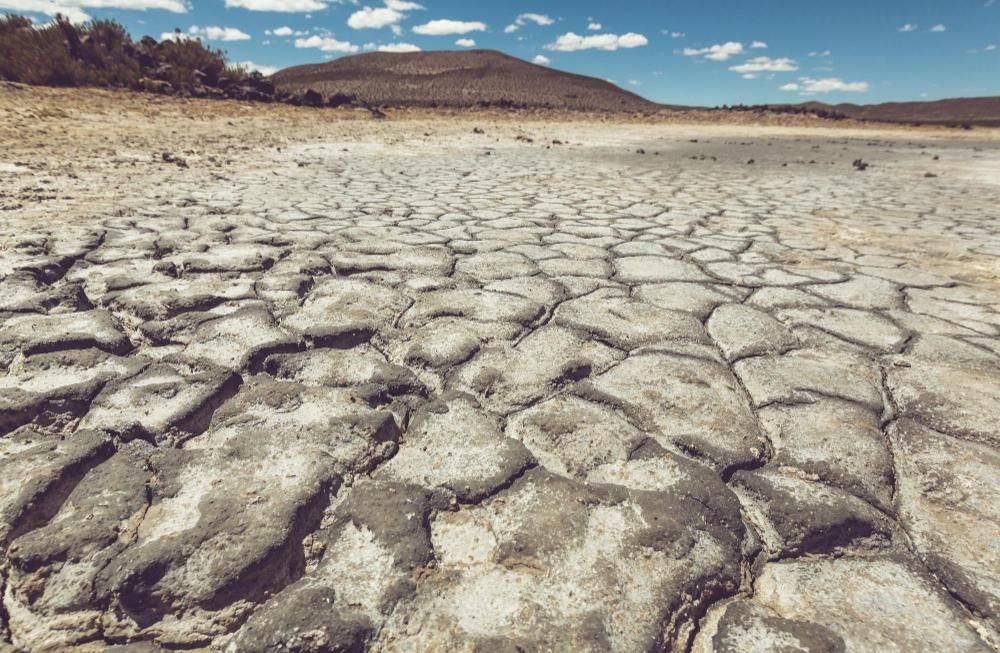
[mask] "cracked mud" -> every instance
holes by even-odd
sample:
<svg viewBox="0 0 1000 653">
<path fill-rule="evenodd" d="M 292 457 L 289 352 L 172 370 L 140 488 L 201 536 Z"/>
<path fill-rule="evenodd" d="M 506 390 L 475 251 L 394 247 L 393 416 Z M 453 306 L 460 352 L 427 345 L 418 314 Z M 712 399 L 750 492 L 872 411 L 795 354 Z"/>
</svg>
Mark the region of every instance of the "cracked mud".
<svg viewBox="0 0 1000 653">
<path fill-rule="evenodd" d="M 0 639 L 16 650 L 433 651 L 995 651 L 1000 600 L 1000 196 L 997 144 L 896 134 L 876 136 L 762 131 L 747 145 L 721 127 L 494 124 L 481 136 L 455 121 L 351 127 L 242 153 L 240 161 L 210 173 L 195 152 L 184 169 L 157 161 L 123 168 L 101 159 L 57 191 L 64 200 L 29 200 L 0 214 L 0 590 Z M 0 184 L 27 188 L 56 173 L 29 166 L 0 174 Z M 875 163 L 863 174 L 848 165 L 860 152 Z M 939 178 L 924 178 L 931 154 L 940 154 Z M 85 183 L 104 184 L 111 198 L 85 193 Z"/>
</svg>

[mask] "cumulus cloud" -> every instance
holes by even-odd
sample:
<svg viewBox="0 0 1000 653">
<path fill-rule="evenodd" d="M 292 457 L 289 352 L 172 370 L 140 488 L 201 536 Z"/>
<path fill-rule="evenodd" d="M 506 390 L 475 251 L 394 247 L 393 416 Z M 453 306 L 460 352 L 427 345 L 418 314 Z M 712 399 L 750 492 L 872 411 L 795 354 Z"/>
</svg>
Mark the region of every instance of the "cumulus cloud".
<svg viewBox="0 0 1000 653">
<path fill-rule="evenodd" d="M 461 38 L 455 41 L 455 45 L 461 47 L 471 48 L 476 46 L 476 42 L 474 39 L 466 38 Z"/>
<path fill-rule="evenodd" d="M 192 26 L 187 33 L 193 37 L 197 37 L 212 41 L 241 41 L 250 40 L 251 36 L 236 28 L 211 26 L 202 27 Z"/>
<path fill-rule="evenodd" d="M 767 49 L 768 47 L 767 43 L 762 41 L 753 41 L 750 47 L 752 49 Z"/>
<path fill-rule="evenodd" d="M 324 10 L 328 4 L 319 0 L 225 0 L 225 6 L 228 8 L 241 8 L 253 11 L 259 11 L 293 13 L 299 13 Z"/>
<path fill-rule="evenodd" d="M 294 30 L 290 27 L 286 26 L 282 26 L 271 30 L 265 30 L 265 35 L 282 37 L 295 36 L 306 36 L 309 31 L 300 31 Z"/>
<path fill-rule="evenodd" d="M 377 47 L 378 52 L 399 53 L 419 52 L 422 49 L 418 46 L 410 43 L 393 43 L 391 44 L 381 45 Z"/>
<path fill-rule="evenodd" d="M 486 24 L 478 21 L 461 21 L 446 19 L 439 19 L 430 21 L 424 24 L 415 26 L 412 31 L 417 34 L 433 36 L 438 36 L 460 34 L 465 34 L 478 31 L 485 31 L 487 28 Z"/>
<path fill-rule="evenodd" d="M 551 60 L 547 57 L 543 55 L 539 54 L 532 59 L 532 63 L 537 65 L 548 66 L 551 64 Z"/>
<path fill-rule="evenodd" d="M 897 31 L 904 33 L 913 32 L 918 29 L 918 25 L 910 23 L 907 23 L 897 28 Z"/>
<path fill-rule="evenodd" d="M 791 72 L 799 70 L 797 64 L 794 60 L 787 58 L 772 58 L 765 56 L 760 56 L 748 60 L 742 64 L 730 66 L 729 70 L 740 73 L 777 72 Z"/>
<path fill-rule="evenodd" d="M 702 56 L 706 59 L 714 61 L 726 61 L 732 57 L 745 53 L 744 45 L 739 42 L 725 42 L 727 43 L 713 45 L 706 48 L 683 48 L 683 56 Z"/>
<path fill-rule="evenodd" d="M 534 13 L 524 13 L 517 16 L 513 22 L 504 29 L 504 33 L 513 33 L 525 25 L 530 22 L 542 26 L 552 25 L 555 21 L 547 15 Z"/>
<path fill-rule="evenodd" d="M 294 42 L 295 47 L 300 49 L 313 48 L 326 52 L 353 53 L 359 51 L 359 47 L 349 42 L 340 41 L 330 36 L 313 35 L 307 38 L 297 38 Z"/>
<path fill-rule="evenodd" d="M 354 29 L 378 29 L 397 24 L 405 18 L 405 14 L 389 7 L 374 8 L 368 7 L 363 7 L 362 9 L 351 14 L 347 22 L 348 26 Z"/>
<path fill-rule="evenodd" d="M 354 29 L 379 29 L 387 27 L 391 28 L 394 33 L 398 35 L 402 33 L 402 29 L 399 24 L 407 17 L 407 12 L 424 9 L 423 5 L 407 0 L 384 0 L 384 6 L 376 8 L 365 6 L 350 15 L 347 22 L 348 26 Z M 358 3 L 354 0 L 354 4 Z"/>
<path fill-rule="evenodd" d="M 941 24 L 936 24 L 930 28 L 931 33 L 932 32 L 937 32 L 935 33 L 945 32 L 947 29 L 945 25 Z"/>
<path fill-rule="evenodd" d="M 567 52 L 591 49 L 596 49 L 608 51 L 640 47 L 648 44 L 648 40 L 644 35 L 630 32 L 622 35 L 608 34 L 581 36 L 570 32 L 561 36 L 553 43 L 548 44 L 544 47 L 549 50 Z"/>
<path fill-rule="evenodd" d="M 789 91 L 800 92 L 800 94 L 808 95 L 820 93 L 838 92 L 867 92 L 871 86 L 866 82 L 846 82 L 838 78 L 830 78 L 816 79 L 808 77 L 801 77 L 798 83 L 788 83 L 779 88 L 783 91 Z"/>
<path fill-rule="evenodd" d="M 257 71 L 266 76 L 270 76 L 277 72 L 280 69 L 277 67 L 259 64 L 252 61 L 237 62 L 237 66 L 238 66 L 248 71 Z"/>
<path fill-rule="evenodd" d="M 0 0 L 0 10 L 7 10 L 18 13 L 38 13 L 53 17 L 57 14 L 61 14 L 74 23 L 80 23 L 85 22 L 91 18 L 86 12 L 86 8 L 107 9 L 147 10 L 151 9 L 169 11 L 175 13 L 186 13 L 190 7 L 185 0 L 26 0 Z"/>
<path fill-rule="evenodd" d="M 598 22 L 589 22 L 587 28 L 588 31 L 598 31 L 603 28 L 602 24 Z"/>
</svg>

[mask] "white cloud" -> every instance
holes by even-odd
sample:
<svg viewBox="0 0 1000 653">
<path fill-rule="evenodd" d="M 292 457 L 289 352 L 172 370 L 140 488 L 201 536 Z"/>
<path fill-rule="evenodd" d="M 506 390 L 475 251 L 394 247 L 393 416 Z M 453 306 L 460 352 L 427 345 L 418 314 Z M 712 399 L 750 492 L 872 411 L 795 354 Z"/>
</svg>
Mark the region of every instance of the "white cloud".
<svg viewBox="0 0 1000 653">
<path fill-rule="evenodd" d="M 314 35 L 308 38 L 301 38 L 295 39 L 294 46 L 299 49 L 312 48 L 318 49 L 324 52 L 333 52 L 350 53 L 357 52 L 359 47 L 349 42 L 340 41 L 330 36 L 324 36 Z"/>
<path fill-rule="evenodd" d="M 808 53 L 808 57 L 830 57 L 832 53 L 829 49 L 824 51 L 812 51 Z"/>
<path fill-rule="evenodd" d="M 913 32 L 918 29 L 918 25 L 910 23 L 907 23 L 897 28 L 897 31 L 904 33 Z"/>
<path fill-rule="evenodd" d="M 294 34 L 294 30 L 287 26 L 283 26 L 272 30 L 266 30 L 264 34 L 277 36 L 281 37 L 290 36 Z"/>
<path fill-rule="evenodd" d="M 684 38 L 686 35 L 685 33 L 678 31 L 662 30 L 662 33 L 669 36 L 674 39 Z"/>
<path fill-rule="evenodd" d="M 258 71 L 267 77 L 277 72 L 280 68 L 272 66 L 257 64 L 251 61 L 237 62 L 237 65 L 249 71 Z"/>
<path fill-rule="evenodd" d="M 768 47 L 767 43 L 762 41 L 753 41 L 750 46 L 751 49 L 767 49 Z"/>
<path fill-rule="evenodd" d="M 487 28 L 486 23 L 470 21 L 459 21 L 447 19 L 437 19 L 424 24 L 415 26 L 412 31 L 417 34 L 435 36 L 462 34 L 478 31 L 485 31 Z"/>
<path fill-rule="evenodd" d="M 796 91 L 802 94 L 810 94 L 836 92 L 867 92 L 870 87 L 869 82 L 845 82 L 838 78 L 829 78 L 817 79 L 806 77 L 801 77 L 798 83 L 788 83 L 779 88 L 783 91 Z"/>
<path fill-rule="evenodd" d="M 421 51 L 421 47 L 408 43 L 394 43 L 378 46 L 377 50 L 380 52 L 397 53 L 404 53 L 417 52 Z"/>
<path fill-rule="evenodd" d="M 405 14 L 389 7 L 383 7 L 374 9 L 366 6 L 360 10 L 352 13 L 347 22 L 348 26 L 354 29 L 379 29 L 399 23 L 405 18 Z"/>
<path fill-rule="evenodd" d="M 945 32 L 947 29 L 945 25 L 941 24 L 936 24 L 930 28 L 931 33 L 932 32 L 937 32 L 935 33 Z"/>
<path fill-rule="evenodd" d="M 455 41 L 455 45 L 461 47 L 471 48 L 476 46 L 476 42 L 474 39 L 466 38 L 461 38 Z"/>
<path fill-rule="evenodd" d="M 798 66 L 794 60 L 787 58 L 776 58 L 774 59 L 764 56 L 749 59 L 745 63 L 737 65 L 731 66 L 729 70 L 740 73 L 773 72 L 792 72 L 798 70 Z"/>
<path fill-rule="evenodd" d="M 603 27 L 601 23 L 597 22 L 590 22 L 587 27 L 587 30 L 592 31 L 598 31 L 602 29 Z"/>
<path fill-rule="evenodd" d="M 315 11 L 319 11 L 326 8 L 326 3 L 319 0 L 225 0 L 225 6 L 228 8 L 241 8 L 253 11 L 268 11 L 273 12 L 296 13 Z"/>
<path fill-rule="evenodd" d="M 570 32 L 561 36 L 553 43 L 543 46 L 549 50 L 568 52 L 581 50 L 594 49 L 612 51 L 622 48 L 633 48 L 648 45 L 648 40 L 645 36 L 635 33 L 627 33 L 622 35 L 606 34 L 587 36 L 581 36 Z"/>
<path fill-rule="evenodd" d="M 739 42 L 725 42 L 727 43 L 713 45 L 707 48 L 684 48 L 682 52 L 684 56 L 702 56 L 706 59 L 714 61 L 726 61 L 733 56 L 739 55 L 745 52 L 743 44 Z"/>
<path fill-rule="evenodd" d="M 984 51 L 992 51 L 996 50 L 998 46 L 995 44 L 989 44 L 991 45 L 987 45 L 984 49 Z"/>
<path fill-rule="evenodd" d="M 187 33 L 190 37 L 197 37 L 212 41 L 241 41 L 250 40 L 251 36 L 235 28 L 226 27 L 208 26 L 204 27 L 192 26 Z"/>
<path fill-rule="evenodd" d="M 61 14 L 74 23 L 84 23 L 92 18 L 86 12 L 84 8 L 141 10 L 154 9 L 169 11 L 175 13 L 186 13 L 190 6 L 183 0 L 23 0 L 0 0 L 0 10 L 8 10 L 19 13 L 38 13 L 53 17 L 57 14 Z"/>
<path fill-rule="evenodd" d="M 551 60 L 547 57 L 543 55 L 539 54 L 532 59 L 532 63 L 537 65 L 548 66 L 551 64 Z"/>
<path fill-rule="evenodd" d="M 641 82 L 637 80 L 631 79 L 627 81 L 628 84 L 632 86 L 636 86 L 641 85 Z"/>
<path fill-rule="evenodd" d="M 512 33 L 528 23 L 532 22 L 540 26 L 547 26 L 552 25 L 555 21 L 547 15 L 534 13 L 525 13 L 517 16 L 512 24 L 508 25 L 504 30 L 505 33 Z"/>
<path fill-rule="evenodd" d="M 742 76 L 743 79 L 747 79 L 749 80 L 756 79 L 757 75 L 754 73 L 744 73 Z"/>
<path fill-rule="evenodd" d="M 376 8 L 366 6 L 350 15 L 347 22 L 348 26 L 354 29 L 378 29 L 390 27 L 397 36 L 402 34 L 402 29 L 399 24 L 407 17 L 407 12 L 417 10 L 423 10 L 425 6 L 409 0 L 384 0 L 384 6 Z M 350 0 L 353 4 L 357 5 L 357 0 Z"/>
</svg>

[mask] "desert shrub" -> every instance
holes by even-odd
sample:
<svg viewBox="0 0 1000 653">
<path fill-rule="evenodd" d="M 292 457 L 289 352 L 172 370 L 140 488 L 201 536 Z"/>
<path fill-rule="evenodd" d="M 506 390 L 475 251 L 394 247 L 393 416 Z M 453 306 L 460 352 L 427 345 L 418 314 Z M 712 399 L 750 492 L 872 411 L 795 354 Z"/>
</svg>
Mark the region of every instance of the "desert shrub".
<svg viewBox="0 0 1000 653">
<path fill-rule="evenodd" d="M 177 40 L 164 40 L 155 46 L 154 55 L 159 62 L 162 72 L 156 76 L 161 80 L 170 82 L 175 88 L 182 88 L 191 86 L 199 82 L 196 70 L 205 76 L 204 83 L 215 85 L 218 79 L 225 74 L 226 68 L 224 52 L 207 47 L 198 39 L 182 38 Z"/>
<path fill-rule="evenodd" d="M 59 15 L 52 23 L 37 26 L 23 16 L 8 15 L 0 18 L 0 79 L 31 84 L 55 86 L 118 86 L 139 87 L 142 77 L 149 77 L 168 82 L 176 89 L 187 89 L 199 84 L 214 86 L 222 76 L 241 82 L 246 78 L 246 70 L 227 67 L 224 52 L 208 47 L 198 39 L 183 39 L 158 41 L 146 35 L 136 44 L 122 25 L 111 20 L 94 20 L 78 27 Z"/>
</svg>

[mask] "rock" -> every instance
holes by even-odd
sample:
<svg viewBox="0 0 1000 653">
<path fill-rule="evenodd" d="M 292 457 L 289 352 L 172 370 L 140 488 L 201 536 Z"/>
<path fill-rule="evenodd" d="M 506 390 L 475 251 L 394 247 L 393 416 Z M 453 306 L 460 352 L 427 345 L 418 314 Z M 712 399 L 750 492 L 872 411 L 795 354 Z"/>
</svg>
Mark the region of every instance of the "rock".
<svg viewBox="0 0 1000 653">
<path fill-rule="evenodd" d="M 449 387 L 483 397 L 484 405 L 502 411 L 525 406 L 563 386 L 603 371 L 623 357 L 623 354 L 562 327 L 550 325 L 534 331 L 514 346 L 496 345 L 484 350 L 450 377 Z"/>
<path fill-rule="evenodd" d="M 698 267 L 690 263 L 667 257 L 634 256 L 615 259 L 616 278 L 627 283 L 698 282 L 708 282 L 713 280 L 704 274 Z"/>
<path fill-rule="evenodd" d="M 1000 457 L 995 449 L 978 443 L 968 442 L 933 431 L 911 420 L 902 419 L 891 428 L 890 435 L 896 461 L 897 503 L 901 522 L 911 537 L 918 552 L 946 587 L 988 620 L 995 621 L 1000 613 L 1000 555 L 993 544 L 1000 539 L 1000 484 L 996 483 Z"/>
<path fill-rule="evenodd" d="M 341 92 L 336 92 L 328 97 L 326 102 L 327 106 L 335 108 L 348 105 L 352 105 L 356 103 L 357 99 L 353 94 Z"/>
<path fill-rule="evenodd" d="M 410 482 L 429 487 L 444 487 L 454 493 L 461 502 L 478 501 L 504 486 L 534 463 L 531 453 L 517 440 L 504 437 L 497 421 L 482 410 L 473 398 L 465 395 L 450 393 L 423 408 L 414 416 L 407 433 L 408 446 L 378 471 L 377 478 Z"/>
<path fill-rule="evenodd" d="M 146 77 L 138 79 L 138 84 L 141 90 L 164 95 L 172 95 L 174 92 L 174 88 L 169 82 L 160 80 L 153 79 Z"/>
<path fill-rule="evenodd" d="M 17 353 L 27 356 L 70 349 L 95 348 L 108 353 L 120 355 L 128 353 L 132 348 L 132 344 L 116 323 L 109 312 L 102 310 L 92 310 L 80 312 L 51 315 L 19 315 L 4 320 L 0 327 L 0 366 L 7 366 Z"/>
<path fill-rule="evenodd" d="M 709 509 L 725 499 L 706 488 L 697 495 L 703 504 L 670 491 L 626 493 L 613 486 L 588 486 L 534 469 L 525 473 L 503 492 L 480 505 L 440 514 L 430 523 L 435 551 L 441 552 L 438 573 L 419 585 L 414 599 L 394 611 L 381 630 L 375 646 L 392 645 L 422 650 L 446 650 L 475 641 L 484 646 L 530 649 L 569 646 L 576 650 L 642 650 L 673 647 L 691 631 L 695 617 L 712 598 L 736 591 L 739 567 L 731 562 L 742 533 L 729 530 Z M 643 591 L 632 592 L 620 583 L 626 577 Z M 538 600 L 547 595 L 563 597 L 559 601 Z"/>
<path fill-rule="evenodd" d="M 64 438 L 32 429 L 22 429 L 0 441 L 0 546 L 4 546 L 21 535 L 45 524 L 55 515 L 64 500 L 90 469 L 107 459 L 115 450 L 107 433 L 92 431 L 79 431 Z"/>
<path fill-rule="evenodd" d="M 949 362 L 921 362 L 917 364 L 889 368 L 887 375 L 887 385 L 902 415 L 917 420 L 938 431 L 995 446 L 1000 445 L 1000 432 L 996 427 L 996 417 L 1000 412 L 1000 396 L 995 391 L 1000 379 L 1000 372 L 992 365 L 974 364 L 956 365 Z"/>
<path fill-rule="evenodd" d="M 554 319 L 554 323 L 580 330 L 601 341 L 623 350 L 627 350 L 664 341 L 707 342 L 702 325 L 695 317 L 687 313 L 672 311 L 638 301 L 624 300 L 618 292 L 595 293 L 562 303 L 557 310 Z"/>
<path fill-rule="evenodd" d="M 879 416 L 867 409 L 854 403 L 840 400 L 819 398 L 816 402 L 791 405 L 774 404 L 759 410 L 760 423 L 773 448 L 771 463 L 784 467 L 792 467 L 826 484 L 843 489 L 885 511 L 891 511 L 894 477 L 892 459 L 880 428 Z"/>
<path fill-rule="evenodd" d="M 324 104 L 324 99 L 321 94 L 311 89 L 307 89 L 300 97 L 300 101 L 303 106 L 314 107 L 322 107 Z"/>
<path fill-rule="evenodd" d="M 753 472 L 737 471 L 730 480 L 739 495 L 752 522 L 758 526 L 765 547 L 773 559 L 802 555 L 884 548 L 889 544 L 892 533 L 888 520 L 864 502 L 845 492 L 771 469 L 764 468 Z"/>
<path fill-rule="evenodd" d="M 784 618 L 750 601 L 737 599 L 712 610 L 706 619 L 706 623 L 698 634 L 692 649 L 695 653 L 770 653 L 774 651 L 801 651 L 807 653 L 847 653 L 843 639 L 830 629 L 812 622 Z"/>
<path fill-rule="evenodd" d="M 621 410 L 634 422 L 640 424 L 663 446 L 679 448 L 685 452 L 707 461 L 717 469 L 723 470 L 760 460 L 765 452 L 765 444 L 736 380 L 725 366 L 713 361 L 652 352 L 634 355 L 582 385 L 578 392 L 591 399 L 612 403 Z"/>
<path fill-rule="evenodd" d="M 847 651 L 866 651 L 933 652 L 942 650 L 984 653 L 990 649 L 969 623 L 966 617 L 948 598 L 933 581 L 903 561 L 889 557 L 877 557 L 782 562 L 767 564 L 756 581 L 754 601 L 784 618 L 811 622 L 827 628 L 843 640 Z"/>
<path fill-rule="evenodd" d="M 190 365 L 162 362 L 150 366 L 139 375 L 109 384 L 98 394 L 80 423 L 82 428 L 104 430 L 126 438 L 143 438 L 165 443 L 182 441 L 205 430 L 215 409 L 239 388 L 242 379 L 235 373 L 209 365 Z"/>
<path fill-rule="evenodd" d="M 87 412 L 93 399 L 108 383 L 136 375 L 150 363 L 140 358 L 114 356 L 94 349 L 60 351 L 35 355 L 21 361 L 0 380 L 0 433 L 6 433 L 24 425 L 33 423 L 53 431 L 64 428 Z"/>
<path fill-rule="evenodd" d="M 779 322 L 762 311 L 739 304 L 724 304 L 714 310 L 706 323 L 708 332 L 720 348 L 725 358 L 730 361 L 745 357 L 771 353 L 784 353 L 798 345 L 798 339 Z"/>
<path fill-rule="evenodd" d="M 764 356 L 740 360 L 733 365 L 735 370 L 757 408 L 777 403 L 791 404 L 811 403 L 824 396 L 833 397 L 860 404 L 879 415 L 883 408 L 880 371 L 868 358 L 846 352 L 827 352 L 811 349 L 803 349 L 780 356 Z"/>
</svg>

